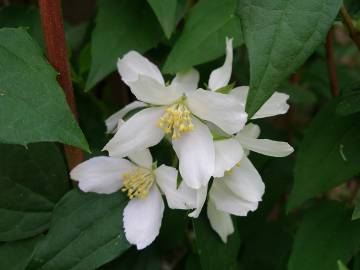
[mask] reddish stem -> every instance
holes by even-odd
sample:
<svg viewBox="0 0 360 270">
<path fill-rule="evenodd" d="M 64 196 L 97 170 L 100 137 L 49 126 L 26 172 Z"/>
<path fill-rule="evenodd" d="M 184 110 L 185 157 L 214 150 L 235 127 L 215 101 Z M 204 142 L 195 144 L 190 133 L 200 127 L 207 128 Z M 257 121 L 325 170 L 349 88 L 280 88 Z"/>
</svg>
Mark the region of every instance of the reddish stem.
<svg viewBox="0 0 360 270">
<path fill-rule="evenodd" d="M 335 97 L 339 96 L 339 89 L 336 71 L 336 66 L 334 54 L 333 43 L 333 28 L 331 28 L 328 33 L 327 35 L 326 42 L 326 46 L 327 66 L 329 75 L 330 85 L 331 90 L 333 97 Z"/>
<path fill-rule="evenodd" d="M 342 6 L 340 10 L 340 12 L 342 19 L 343 23 L 348 30 L 351 38 L 358 49 L 360 52 L 360 36 L 353 23 L 352 19 L 345 6 Z"/>
<path fill-rule="evenodd" d="M 66 43 L 62 16 L 61 1 L 59 0 L 38 0 L 40 13 L 46 48 L 47 57 L 49 61 L 58 72 L 59 74 L 57 79 L 64 91 L 67 101 L 74 116 L 77 120 L 77 112 L 72 83 L 70 75 Z M 83 154 L 81 149 L 66 145 L 64 147 L 69 169 L 71 169 L 81 162 L 83 161 Z"/>
</svg>

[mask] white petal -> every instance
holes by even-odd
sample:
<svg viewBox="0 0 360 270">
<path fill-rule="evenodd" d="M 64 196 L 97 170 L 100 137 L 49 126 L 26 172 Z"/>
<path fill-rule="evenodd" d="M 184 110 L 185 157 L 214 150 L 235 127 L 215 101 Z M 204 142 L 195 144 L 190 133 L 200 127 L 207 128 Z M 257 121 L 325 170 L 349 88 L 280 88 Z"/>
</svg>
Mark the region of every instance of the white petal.
<svg viewBox="0 0 360 270">
<path fill-rule="evenodd" d="M 79 182 L 79 187 L 82 191 L 87 192 L 94 192 L 102 194 L 109 194 L 117 191 L 121 188 L 122 184 L 122 175 L 127 172 L 132 171 L 135 167 L 132 163 L 125 159 L 110 157 L 103 156 L 101 157 L 95 157 L 88 160 L 79 164 L 70 172 L 70 177 L 74 180 Z"/>
<path fill-rule="evenodd" d="M 221 178 L 221 182 L 227 186 L 235 195 L 245 200 L 252 202 L 260 202 L 265 190 L 265 186 L 262 180 L 260 175 L 256 169 L 247 157 L 245 157 L 240 161 L 240 165 L 238 168 L 237 166 L 233 168 L 232 172 Z"/>
<path fill-rule="evenodd" d="M 224 212 L 217 209 L 212 201 L 213 200 L 208 200 L 207 209 L 207 215 L 210 222 L 211 227 L 216 231 L 224 243 L 227 243 L 227 237 L 233 233 L 234 232 L 234 228 L 232 220 L 230 214 Z"/>
<path fill-rule="evenodd" d="M 295 150 L 288 143 L 284 142 L 265 139 L 258 139 L 245 136 L 244 136 L 241 132 L 236 135 L 236 138 L 244 148 L 264 155 L 276 157 L 284 157 L 289 155 Z"/>
<path fill-rule="evenodd" d="M 121 120 L 126 114 L 132 110 L 138 108 L 144 107 L 148 106 L 144 103 L 139 101 L 135 101 L 127 105 L 123 108 L 117 112 L 113 114 L 105 120 L 106 127 L 107 129 L 106 133 L 112 133 L 116 132 L 117 127 L 119 120 Z"/>
<path fill-rule="evenodd" d="M 215 149 L 215 168 L 213 176 L 216 177 L 223 177 L 225 172 L 231 169 L 243 158 L 244 152 L 239 142 L 232 138 L 230 139 L 220 140 L 214 141 Z"/>
<path fill-rule="evenodd" d="M 144 149 L 130 154 L 128 155 L 129 159 L 141 167 L 144 167 L 150 169 L 152 168 L 153 159 L 151 153 L 149 149 Z"/>
<path fill-rule="evenodd" d="M 275 92 L 262 106 L 255 114 L 251 119 L 255 119 L 269 117 L 281 114 L 285 114 L 288 110 L 290 105 L 286 102 L 289 98 L 290 97 L 286 94 L 278 92 Z M 240 86 L 242 87 L 237 87 L 231 90 L 230 95 L 234 95 L 235 96 L 244 104 L 246 104 L 246 100 L 248 95 L 249 90 L 249 86 Z"/>
<path fill-rule="evenodd" d="M 288 110 L 289 109 L 289 105 L 287 102 L 288 98 L 289 100 L 289 95 L 283 93 L 277 92 L 275 92 L 263 105 L 255 114 L 251 119 L 255 119 L 269 117 L 277 115 L 285 114 Z"/>
<path fill-rule="evenodd" d="M 212 136 L 207 126 L 192 116 L 192 121 L 194 126 L 193 130 L 183 134 L 181 138 L 172 141 L 174 149 L 179 159 L 179 167 L 180 173 L 183 179 L 188 186 L 196 189 L 207 184 L 214 171 L 215 153 Z"/>
<path fill-rule="evenodd" d="M 163 165 L 155 170 L 156 180 L 160 188 L 164 193 L 166 197 L 168 205 L 172 209 L 188 209 L 195 208 L 196 190 L 190 188 L 182 181 L 178 188 L 177 185 L 177 179 L 178 173 L 176 169 L 168 166 Z"/>
<path fill-rule="evenodd" d="M 246 101 L 249 89 L 249 86 L 240 86 L 232 89 L 229 93 L 229 94 L 234 96 L 238 98 L 238 99 L 243 105 L 245 108 L 246 102 Z"/>
<path fill-rule="evenodd" d="M 125 208 L 123 214 L 123 220 L 125 235 L 128 241 L 132 244 L 136 245 L 138 250 L 142 249 L 146 247 L 153 242 L 159 233 L 161 225 L 164 208 L 164 204 L 160 193 L 155 185 L 154 185 L 148 196 L 144 199 L 134 199 L 130 200 L 128 204 Z"/>
<path fill-rule="evenodd" d="M 191 69 L 185 72 L 179 73 L 178 72 L 173 80 L 172 79 L 171 86 L 172 88 L 182 93 L 185 93 L 194 91 L 198 88 L 197 87 L 199 80 L 199 72 L 195 69 Z"/>
<path fill-rule="evenodd" d="M 226 38 L 226 56 L 224 64 L 219 68 L 211 72 L 208 85 L 209 89 L 213 90 L 213 91 L 225 86 L 229 83 L 231 75 L 232 70 L 233 52 L 233 48 L 232 43 L 233 39 Z"/>
<path fill-rule="evenodd" d="M 159 70 L 156 65 L 155 65 L 136 51 L 130 51 L 121 58 L 118 59 L 117 67 L 123 81 L 127 84 L 137 80 L 139 75 L 144 75 L 152 78 L 162 85 L 164 85 L 164 81 L 160 71 Z"/>
<path fill-rule="evenodd" d="M 230 135 L 237 132 L 244 127 L 247 120 L 247 115 L 244 110 L 244 108 L 240 101 L 234 96 L 199 89 L 194 92 L 188 95 L 188 106 L 191 112 L 200 118 L 214 123 Z"/>
<path fill-rule="evenodd" d="M 260 134 L 261 131 L 259 126 L 255 124 L 251 123 L 249 123 L 237 134 L 241 134 L 243 136 L 251 138 L 258 138 Z"/>
<path fill-rule="evenodd" d="M 159 143 L 164 135 L 164 131 L 156 125 L 164 110 L 161 106 L 160 108 L 151 108 L 145 109 L 137 113 L 133 116 L 127 121 L 118 128 L 118 130 L 114 136 L 105 146 L 103 150 L 107 150 L 110 156 L 115 156 L 124 157 L 136 152 L 157 144 Z"/>
<path fill-rule="evenodd" d="M 188 214 L 189 217 L 196 218 L 200 215 L 201 211 L 206 200 L 207 190 L 208 186 L 205 186 L 198 189 L 196 189 L 196 197 L 195 206 L 191 208 L 195 208 L 195 210 Z"/>
<path fill-rule="evenodd" d="M 182 96 L 181 92 L 177 91 L 170 86 L 164 86 L 160 84 L 155 80 L 149 77 L 140 75 L 138 80 L 129 83 L 130 91 L 135 95 L 138 100 L 155 105 L 167 105 L 172 103 L 177 100 Z"/>
<path fill-rule="evenodd" d="M 220 211 L 222 211 L 239 216 L 245 216 L 249 213 L 247 212 L 256 210 L 258 206 L 258 202 L 253 202 L 247 201 L 237 196 L 223 183 L 222 178 L 216 178 L 213 183 L 209 193 L 209 200 L 213 200 L 216 208 Z"/>
</svg>

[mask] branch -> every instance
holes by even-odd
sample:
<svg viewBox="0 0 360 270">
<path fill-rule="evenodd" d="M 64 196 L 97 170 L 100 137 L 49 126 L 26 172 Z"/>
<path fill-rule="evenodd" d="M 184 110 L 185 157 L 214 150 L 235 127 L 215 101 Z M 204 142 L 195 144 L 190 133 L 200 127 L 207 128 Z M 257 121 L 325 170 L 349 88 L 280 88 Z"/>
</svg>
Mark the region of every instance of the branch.
<svg viewBox="0 0 360 270">
<path fill-rule="evenodd" d="M 346 8 L 344 7 L 346 6 L 342 6 L 340 10 L 340 12 L 344 26 L 348 29 L 349 34 L 351 38 L 357 47 L 360 52 L 360 35 L 359 37 L 358 32 L 356 29 L 353 24 L 353 21 Z"/>
<path fill-rule="evenodd" d="M 49 61 L 58 72 L 59 74 L 57 79 L 63 89 L 69 106 L 75 118 L 77 119 L 77 112 L 72 83 L 70 75 L 64 29 L 62 15 L 61 4 L 61 0 L 38 0 L 42 26 L 45 41 L 47 57 Z M 69 169 L 71 169 L 81 162 L 83 161 L 83 154 L 81 149 L 66 145 L 64 147 Z"/>
<path fill-rule="evenodd" d="M 326 49 L 327 65 L 329 77 L 331 91 L 334 98 L 335 97 L 339 96 L 339 89 L 336 71 L 336 65 L 334 56 L 333 43 L 333 28 L 331 28 L 328 33 L 327 35 L 326 42 Z"/>
</svg>

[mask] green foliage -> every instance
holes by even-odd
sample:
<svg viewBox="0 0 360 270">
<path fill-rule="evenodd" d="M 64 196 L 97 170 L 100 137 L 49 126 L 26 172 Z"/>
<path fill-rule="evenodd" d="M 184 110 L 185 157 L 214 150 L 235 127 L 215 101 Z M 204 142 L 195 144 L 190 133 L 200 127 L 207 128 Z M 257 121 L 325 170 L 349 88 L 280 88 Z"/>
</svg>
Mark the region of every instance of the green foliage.
<svg viewBox="0 0 360 270">
<path fill-rule="evenodd" d="M 29 145 L 29 149 L 19 146 L 0 144 L 0 188 L 1 192 L 0 201 L 0 211 L 1 215 L 0 226 L 0 241 L 12 241 L 33 236 L 47 229 L 50 221 L 54 205 L 62 196 L 67 191 L 69 183 L 66 172 L 66 168 L 63 157 L 57 146 L 51 143 L 39 143 Z"/>
<path fill-rule="evenodd" d="M 159 0 L 147 0 L 154 12 L 161 25 L 166 36 L 169 39 L 176 25 L 177 5 L 177 0 L 169 0 L 165 1 Z"/>
<path fill-rule="evenodd" d="M 111 195 L 100 195 L 92 193 L 85 194 L 75 189 L 67 194 L 56 206 L 48 233 L 37 248 L 29 265 L 26 270 L 42 269 L 44 270 L 49 269 L 53 270 L 62 269 L 76 270 L 85 269 L 94 269 L 112 260 L 129 248 L 129 244 L 126 240 L 122 228 L 122 213 L 127 201 L 126 196 L 122 193 L 115 193 Z"/>
<path fill-rule="evenodd" d="M 321 0 L 317 1 L 309 0 L 258 0 L 254 1 L 250 0 L 240 0 L 238 5 L 245 42 L 248 50 L 250 63 L 250 90 L 247 102 L 247 112 L 251 117 L 274 92 L 281 82 L 296 70 L 315 50 L 324 40 L 328 30 L 335 18 L 342 2 L 341 0 Z"/>
<path fill-rule="evenodd" d="M 67 104 L 63 93 L 56 80 L 56 73 L 53 69 L 45 60 L 40 49 L 26 32 L 22 29 L 4 28 L 0 30 L 0 71 L 1 75 L 0 86 L 0 142 L 26 145 L 31 142 L 48 141 L 55 141 L 79 147 L 88 151 L 88 146 L 85 138 L 75 121 Z"/>
<path fill-rule="evenodd" d="M 360 112 L 360 86 L 357 86 L 351 91 L 344 93 L 344 94 L 341 100 L 338 105 L 336 112 L 340 115 L 347 115 L 356 113 Z"/>
<path fill-rule="evenodd" d="M 309 127 L 299 150 L 294 173 L 294 186 L 289 198 L 288 207 L 289 210 L 299 206 L 305 201 L 346 181 L 360 171 L 359 162 L 360 164 L 360 142 L 359 138 L 360 132 L 360 115 L 356 114 L 345 117 L 339 116 L 336 113 L 337 101 L 333 101 L 322 109 L 312 122 Z"/>
<path fill-rule="evenodd" d="M 199 256 L 201 264 L 203 270 L 237 269 L 237 263 L 236 259 L 240 246 L 240 236 L 237 230 L 231 235 L 227 238 L 227 244 L 223 243 L 218 235 L 213 231 L 207 218 L 204 214 L 198 218 L 193 220 L 194 229 L 195 233 L 196 243 L 197 252 Z"/>
<path fill-rule="evenodd" d="M 13 270 L 24 270 L 29 261 L 33 253 L 36 246 L 41 240 L 43 236 L 39 236 L 34 238 L 19 241 L 11 242 L 6 243 L 0 246 L 0 269 Z"/>
<path fill-rule="evenodd" d="M 239 46 L 242 42 L 242 35 L 240 27 L 240 20 L 236 13 L 237 0 L 226 0 L 222 1 L 212 0 L 202 0 L 193 7 L 190 13 L 183 31 L 180 37 L 176 42 L 167 58 L 163 68 L 163 72 L 173 74 L 180 71 L 185 71 L 193 66 L 207 62 L 223 55 L 225 51 L 225 38 L 230 37 L 234 38 L 234 47 Z"/>
<path fill-rule="evenodd" d="M 305 215 L 295 238 L 293 249 L 289 262 L 288 270 L 317 270 L 321 269 L 334 270 L 338 270 L 337 260 L 347 263 L 358 247 L 360 243 L 360 233 L 359 229 L 360 221 L 351 221 L 351 210 L 338 203 L 324 203 L 312 209 Z"/>
<path fill-rule="evenodd" d="M 146 5 L 143 5 L 143 1 L 139 0 L 101 0 L 99 3 L 99 9 L 96 20 L 96 26 L 92 33 L 91 52 L 92 61 L 90 73 L 87 80 L 86 89 L 89 90 L 110 73 L 116 69 L 116 62 L 119 57 L 131 50 L 135 50 L 142 53 L 152 48 L 159 42 L 162 37 L 161 29 L 150 7 Z"/>
</svg>

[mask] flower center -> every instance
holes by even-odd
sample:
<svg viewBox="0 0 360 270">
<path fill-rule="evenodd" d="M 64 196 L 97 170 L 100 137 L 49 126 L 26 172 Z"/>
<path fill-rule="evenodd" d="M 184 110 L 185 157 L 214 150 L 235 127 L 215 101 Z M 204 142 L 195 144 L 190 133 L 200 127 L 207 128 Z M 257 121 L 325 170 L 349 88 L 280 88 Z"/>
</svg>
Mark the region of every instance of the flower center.
<svg viewBox="0 0 360 270">
<path fill-rule="evenodd" d="M 135 198 L 142 199 L 146 198 L 148 196 L 150 188 L 151 188 L 155 180 L 155 178 L 153 174 L 149 169 L 142 168 L 138 168 L 132 172 L 123 174 L 123 187 L 120 191 L 126 192 L 128 197 L 131 199 Z"/>
<path fill-rule="evenodd" d="M 164 113 L 160 119 L 159 118 L 158 126 L 164 130 L 168 134 L 172 134 L 172 139 L 174 140 L 179 138 L 185 133 L 194 129 L 190 115 L 190 112 L 187 107 L 183 102 L 180 102 L 175 104 L 171 105 L 166 108 Z"/>
</svg>

